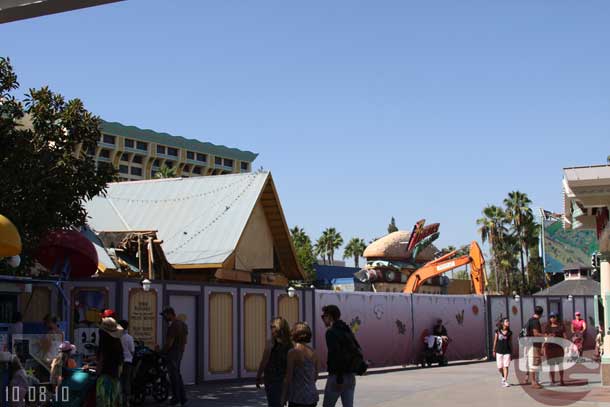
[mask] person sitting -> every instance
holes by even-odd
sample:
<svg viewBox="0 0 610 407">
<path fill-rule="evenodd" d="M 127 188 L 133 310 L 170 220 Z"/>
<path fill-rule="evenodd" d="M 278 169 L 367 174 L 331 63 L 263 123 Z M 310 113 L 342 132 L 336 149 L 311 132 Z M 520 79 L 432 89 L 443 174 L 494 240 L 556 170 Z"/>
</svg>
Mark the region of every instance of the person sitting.
<svg viewBox="0 0 610 407">
<path fill-rule="evenodd" d="M 446 327 L 443 324 L 443 323 L 442 319 L 438 319 L 435 326 L 433 327 L 432 332 L 433 335 L 441 338 L 442 340 L 442 349 L 441 347 L 442 354 L 445 354 L 448 345 L 449 339 Z"/>
</svg>

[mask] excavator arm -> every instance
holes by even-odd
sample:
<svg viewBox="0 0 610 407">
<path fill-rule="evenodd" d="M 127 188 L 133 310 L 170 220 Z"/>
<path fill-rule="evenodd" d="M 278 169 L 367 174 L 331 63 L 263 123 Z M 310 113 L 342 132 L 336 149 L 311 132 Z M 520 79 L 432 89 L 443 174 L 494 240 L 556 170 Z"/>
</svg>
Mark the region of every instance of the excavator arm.
<svg viewBox="0 0 610 407">
<path fill-rule="evenodd" d="M 473 241 L 470 247 L 470 251 L 469 255 L 454 258 L 456 251 L 447 254 L 437 259 L 430 261 L 410 275 L 403 290 L 403 293 L 415 293 L 426 280 L 443 274 L 449 271 L 462 266 L 470 265 L 471 272 L 471 276 L 476 294 L 483 294 L 485 285 L 485 272 L 484 267 L 485 261 L 480 248 L 477 243 Z"/>
</svg>

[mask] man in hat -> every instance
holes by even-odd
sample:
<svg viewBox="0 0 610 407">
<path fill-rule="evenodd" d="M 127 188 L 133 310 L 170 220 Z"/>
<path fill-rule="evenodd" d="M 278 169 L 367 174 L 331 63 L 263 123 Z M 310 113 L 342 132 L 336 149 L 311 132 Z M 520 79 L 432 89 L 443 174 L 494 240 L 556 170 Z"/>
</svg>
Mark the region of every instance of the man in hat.
<svg viewBox="0 0 610 407">
<path fill-rule="evenodd" d="M 185 405 L 187 401 L 183 382 L 180 370 L 181 362 L 187 341 L 188 331 L 187 325 L 181 320 L 176 317 L 176 313 L 172 307 L 166 307 L 161 313 L 161 315 L 169 325 L 167 331 L 165 343 L 161 351 L 167 355 L 168 363 L 168 367 L 172 388 L 173 397 L 170 404 L 173 405 Z"/>
</svg>

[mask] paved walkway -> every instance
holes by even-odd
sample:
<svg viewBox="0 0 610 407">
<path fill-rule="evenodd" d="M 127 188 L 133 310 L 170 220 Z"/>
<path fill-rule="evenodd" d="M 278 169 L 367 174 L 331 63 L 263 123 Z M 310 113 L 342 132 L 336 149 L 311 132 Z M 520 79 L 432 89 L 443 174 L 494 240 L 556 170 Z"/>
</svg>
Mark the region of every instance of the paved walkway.
<svg viewBox="0 0 610 407">
<path fill-rule="evenodd" d="M 599 374 L 573 374 L 568 381 L 569 386 L 565 387 L 546 386 L 544 390 L 532 390 L 519 385 L 504 388 L 500 386 L 499 377 L 494 363 L 470 363 L 452 365 L 441 368 L 430 368 L 388 369 L 374 372 L 358 379 L 355 406 L 360 407 L 396 407 L 413 406 L 436 407 L 462 406 L 483 407 L 525 407 L 551 405 L 557 406 L 592 407 L 610 407 L 610 389 L 600 387 Z M 252 383 L 218 383 L 188 388 L 190 406 L 222 407 L 265 407 L 266 403 L 263 390 L 257 390 Z M 321 392 L 325 384 L 325 380 L 320 380 L 317 385 Z M 511 382 L 519 383 L 513 372 Z M 549 379 L 543 375 L 543 384 L 547 384 Z M 585 377 L 590 383 L 585 384 Z"/>
</svg>

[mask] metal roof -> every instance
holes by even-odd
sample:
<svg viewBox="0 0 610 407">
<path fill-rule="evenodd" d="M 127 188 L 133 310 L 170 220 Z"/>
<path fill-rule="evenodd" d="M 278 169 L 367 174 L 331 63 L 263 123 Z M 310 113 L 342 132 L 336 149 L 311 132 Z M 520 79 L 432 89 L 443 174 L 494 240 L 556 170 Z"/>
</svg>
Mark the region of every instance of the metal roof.
<svg viewBox="0 0 610 407">
<path fill-rule="evenodd" d="M 163 240 L 162 247 L 170 264 L 174 265 L 198 265 L 223 263 L 233 252 L 260 195 L 271 175 L 267 172 L 222 175 L 205 177 L 163 179 L 109 184 L 105 197 L 100 195 L 85 204 L 90 218 L 89 224 L 96 232 L 146 230 L 156 230 L 158 238 Z"/>
<path fill-rule="evenodd" d="M 101 127 L 101 131 L 108 134 L 130 138 L 142 141 L 155 143 L 168 146 L 175 147 L 184 148 L 188 150 L 247 162 L 253 162 L 259 154 L 249 151 L 245 151 L 220 145 L 216 145 L 208 142 L 203 142 L 193 139 L 187 139 L 183 137 L 171 135 L 167 133 L 158 132 L 148 129 L 142 129 L 135 126 L 129 126 L 116 122 L 112 122 L 102 121 Z"/>
<path fill-rule="evenodd" d="M 594 280 L 588 279 L 581 279 L 579 280 L 565 280 L 550 287 L 533 294 L 535 296 L 541 296 L 556 295 L 560 296 L 577 295 L 600 295 L 600 283 Z"/>
<path fill-rule="evenodd" d="M 597 166 L 575 167 L 564 168 L 564 177 L 569 184 L 574 183 L 575 186 L 584 185 L 582 186 L 597 185 L 607 185 L 610 180 L 610 165 L 595 165 Z"/>
</svg>

